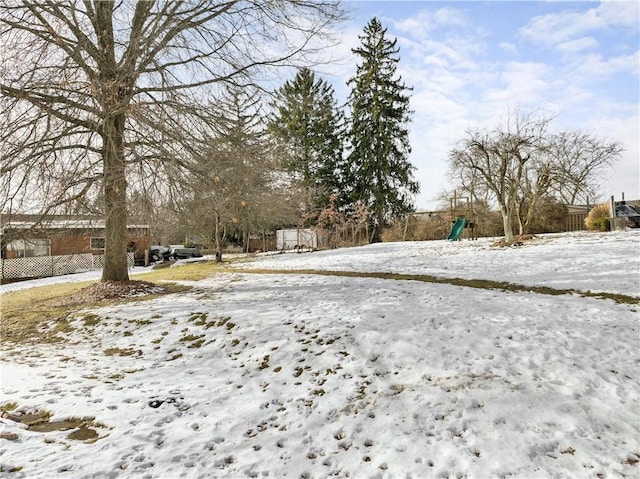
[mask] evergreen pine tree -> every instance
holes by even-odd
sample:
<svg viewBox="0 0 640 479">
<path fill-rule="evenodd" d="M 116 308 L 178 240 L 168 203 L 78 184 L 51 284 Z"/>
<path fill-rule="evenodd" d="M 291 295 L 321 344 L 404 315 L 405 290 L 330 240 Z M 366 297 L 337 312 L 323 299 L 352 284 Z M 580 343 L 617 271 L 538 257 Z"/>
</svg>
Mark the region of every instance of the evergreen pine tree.
<svg viewBox="0 0 640 479">
<path fill-rule="evenodd" d="M 361 46 L 351 50 L 361 58 L 354 77 L 347 84 L 352 87 L 349 99 L 351 114 L 349 133 L 350 148 L 346 178 L 352 203 L 361 202 L 371 210 L 371 242 L 380 242 L 382 228 L 391 221 L 413 210 L 412 196 L 419 191 L 419 184 L 413 178 L 414 168 L 407 159 L 410 149 L 407 126 L 412 113 L 409 107 L 410 91 L 396 74 L 399 50 L 396 46 L 397 40 L 390 40 L 378 19 L 374 17 L 364 29 L 364 35 L 360 36 Z"/>
<path fill-rule="evenodd" d="M 280 142 L 285 153 L 285 168 L 304 191 L 306 215 L 313 218 L 328 205 L 330 195 L 336 192 L 338 186 L 337 167 L 342 158 L 343 148 L 341 129 L 343 123 L 342 114 L 337 107 L 333 87 L 322 79 L 316 77 L 313 71 L 307 68 L 301 68 L 298 72 L 294 80 L 286 82 L 276 93 L 276 98 L 273 104 L 274 110 L 269 122 L 269 130 Z"/>
</svg>

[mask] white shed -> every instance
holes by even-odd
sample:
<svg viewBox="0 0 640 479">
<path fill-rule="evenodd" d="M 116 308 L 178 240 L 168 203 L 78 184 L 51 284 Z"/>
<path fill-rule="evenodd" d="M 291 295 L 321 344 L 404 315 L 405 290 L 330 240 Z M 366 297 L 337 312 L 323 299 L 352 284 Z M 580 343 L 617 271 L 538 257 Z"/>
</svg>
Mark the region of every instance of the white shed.
<svg viewBox="0 0 640 479">
<path fill-rule="evenodd" d="M 313 249 L 317 249 L 318 243 L 316 230 L 312 229 L 302 229 L 298 228 L 296 229 L 282 229 L 276 231 L 276 246 L 277 250 L 296 249 L 304 248 Z"/>
</svg>

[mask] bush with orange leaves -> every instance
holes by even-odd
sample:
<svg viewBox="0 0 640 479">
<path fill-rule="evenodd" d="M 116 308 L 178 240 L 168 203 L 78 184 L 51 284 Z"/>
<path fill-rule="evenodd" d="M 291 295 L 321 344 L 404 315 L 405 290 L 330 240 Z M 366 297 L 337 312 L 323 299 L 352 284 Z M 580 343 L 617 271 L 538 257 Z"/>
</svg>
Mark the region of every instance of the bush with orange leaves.
<svg viewBox="0 0 640 479">
<path fill-rule="evenodd" d="M 610 231 L 610 214 L 609 207 L 608 203 L 603 203 L 592 208 L 585 219 L 585 225 L 588 231 Z"/>
</svg>

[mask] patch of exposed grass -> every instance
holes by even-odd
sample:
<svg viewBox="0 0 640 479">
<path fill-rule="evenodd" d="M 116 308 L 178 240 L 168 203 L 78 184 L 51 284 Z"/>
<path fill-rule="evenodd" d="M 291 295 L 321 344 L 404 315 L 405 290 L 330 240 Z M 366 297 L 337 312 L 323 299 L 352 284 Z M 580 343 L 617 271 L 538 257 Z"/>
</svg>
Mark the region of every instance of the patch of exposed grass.
<svg viewBox="0 0 640 479">
<path fill-rule="evenodd" d="M 8 412 L 16 410 L 18 406 L 18 404 L 14 402 L 8 402 L 10 403 L 6 403 L 0 406 L 0 411 L 4 412 Z"/>
<path fill-rule="evenodd" d="M 206 261 L 189 263 L 175 267 L 163 268 L 155 269 L 147 273 L 136 275 L 136 279 L 153 282 L 160 281 L 198 281 L 220 273 L 231 272 L 238 272 L 230 267 L 234 263 L 250 261 L 252 259 L 245 257 L 240 258 L 233 258 L 225 260 L 221 263 L 217 263 L 214 261 Z"/>
<path fill-rule="evenodd" d="M 140 326 L 152 324 L 152 322 L 151 320 L 143 319 L 130 319 L 129 322 L 137 325 Z"/>
<path fill-rule="evenodd" d="M 269 363 L 270 357 L 269 355 L 265 355 L 259 367 L 260 371 L 261 370 L 269 368 Z"/>
<path fill-rule="evenodd" d="M 101 319 L 98 315 L 91 313 L 87 313 L 81 318 L 85 327 L 93 326 L 97 325 Z"/>
<path fill-rule="evenodd" d="M 107 348 L 102 352 L 107 356 L 140 356 L 143 354 L 141 350 L 137 349 L 129 348 Z"/>
<path fill-rule="evenodd" d="M 631 453 L 623 463 L 628 464 L 633 466 L 639 463 L 640 461 L 640 453 Z"/>
<path fill-rule="evenodd" d="M 2 341 L 22 342 L 28 340 L 34 340 L 38 342 L 55 342 L 60 340 L 50 333 L 45 334 L 38 333 L 39 327 L 42 323 L 55 320 L 65 320 L 71 311 L 66 307 L 53 305 L 60 297 L 69 296 L 93 282 L 82 282 L 39 287 L 25 290 L 5 293 L 0 296 L 0 304 L 2 311 L 2 329 L 0 337 Z"/>
<path fill-rule="evenodd" d="M 0 335 L 0 341 L 18 343 L 53 343 L 65 340 L 58 333 L 70 331 L 69 319 L 77 312 L 83 309 L 94 307 L 149 300 L 165 294 L 177 293 L 187 291 L 191 287 L 174 284 L 163 284 L 164 292 L 142 296 L 106 300 L 94 303 L 70 304 L 67 300 L 71 298 L 82 289 L 96 283 L 96 281 L 56 284 L 0 294 L 0 306 L 2 317 Z M 98 316 L 86 312 L 81 318 L 86 326 L 94 326 L 99 320 Z M 54 323 L 53 329 L 41 327 L 50 322 Z"/>
<path fill-rule="evenodd" d="M 199 348 L 205 343 L 205 339 L 199 339 L 186 346 L 191 349 Z"/>
<path fill-rule="evenodd" d="M 201 313 L 195 312 L 197 313 L 192 313 L 188 320 L 194 322 L 195 325 L 204 327 L 206 330 L 217 325 L 215 319 L 211 321 L 207 321 L 208 313 Z"/>
<path fill-rule="evenodd" d="M 62 420 L 54 421 L 50 421 L 51 414 L 47 411 L 40 411 L 32 414 L 25 414 L 20 417 L 20 422 L 27 425 L 29 431 L 45 433 L 53 431 L 58 431 L 75 430 L 66 437 L 69 439 L 94 442 L 100 437 L 94 428 L 107 428 L 103 424 L 95 423 L 93 417 L 72 417 Z"/>
<path fill-rule="evenodd" d="M 53 326 L 49 333 L 53 335 L 51 336 L 61 338 L 56 335 L 59 333 L 67 333 L 71 332 L 74 328 L 72 327 L 67 319 L 63 317 L 54 320 Z"/>
<path fill-rule="evenodd" d="M 187 334 L 179 339 L 180 342 L 192 342 L 198 340 L 204 336 L 205 335 L 199 335 Z"/>
<path fill-rule="evenodd" d="M 207 316 L 208 318 L 208 313 L 204 312 L 195 312 L 190 315 L 190 316 L 188 320 L 190 321 L 194 321 L 196 325 L 201 325 L 199 326 L 206 324 Z"/>
<path fill-rule="evenodd" d="M 221 327 L 225 325 L 231 318 L 229 317 L 223 317 L 219 319 L 216 324 L 217 327 Z"/>
</svg>

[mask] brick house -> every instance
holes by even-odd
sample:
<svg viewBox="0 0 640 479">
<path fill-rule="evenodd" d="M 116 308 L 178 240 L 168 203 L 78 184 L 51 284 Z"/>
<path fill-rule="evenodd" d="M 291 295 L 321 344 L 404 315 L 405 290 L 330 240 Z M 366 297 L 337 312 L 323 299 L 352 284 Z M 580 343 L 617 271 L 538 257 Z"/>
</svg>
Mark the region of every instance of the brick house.
<svg viewBox="0 0 640 479">
<path fill-rule="evenodd" d="M 50 215 L 42 219 L 40 215 L 12 215 L 0 214 L 0 241 L 2 248 L 2 258 L 8 259 L 22 257 L 52 256 L 90 253 L 96 255 L 103 255 L 105 242 L 105 221 L 94 216 L 78 215 Z M 141 254 L 150 247 L 149 226 L 133 224 L 127 226 L 127 245 L 130 250 Z"/>
</svg>

